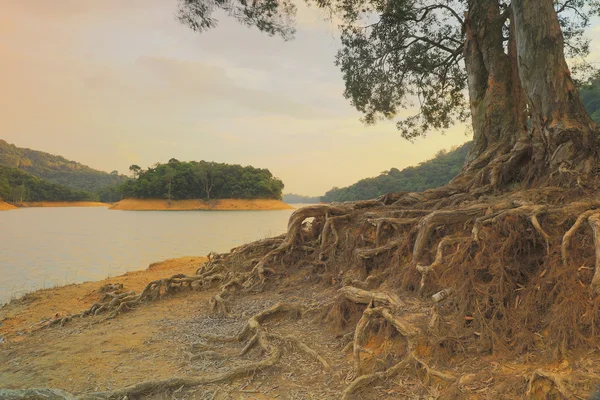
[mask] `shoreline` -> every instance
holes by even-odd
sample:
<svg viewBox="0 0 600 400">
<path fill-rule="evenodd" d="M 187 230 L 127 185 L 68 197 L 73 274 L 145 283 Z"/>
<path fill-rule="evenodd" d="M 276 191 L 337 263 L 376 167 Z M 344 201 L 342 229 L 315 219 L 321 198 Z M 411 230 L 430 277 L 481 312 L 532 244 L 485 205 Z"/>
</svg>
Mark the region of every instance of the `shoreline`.
<svg viewBox="0 0 600 400">
<path fill-rule="evenodd" d="M 211 200 L 207 201 L 198 199 L 182 200 L 172 200 L 170 201 L 162 199 L 125 199 L 109 207 L 110 210 L 133 211 L 237 211 L 266 211 L 295 209 L 281 200 L 269 199 L 225 199 Z"/>
<path fill-rule="evenodd" d="M 79 201 L 71 202 L 63 201 L 55 202 L 43 201 L 38 202 L 23 202 L 14 208 L 23 208 L 46 207 L 110 207 L 110 204 L 98 202 L 86 201 Z"/>
<path fill-rule="evenodd" d="M 118 283 L 123 284 L 123 292 L 132 290 L 138 293 L 151 281 L 180 273 L 188 275 L 193 275 L 199 267 L 208 260 L 206 256 L 188 256 L 184 257 L 174 258 L 152 263 L 145 269 L 129 271 L 121 275 L 96 281 L 89 281 L 50 288 L 35 290 L 0 306 L 0 337 L 7 341 L 21 341 L 23 333 L 33 331 L 39 328 L 40 322 L 51 318 L 60 317 L 76 313 L 88 308 L 102 296 L 100 289 L 103 285 Z"/>
<path fill-rule="evenodd" d="M 14 206 L 13 205 L 0 200 L 0 211 L 6 211 L 16 209 L 18 208 Z"/>
</svg>

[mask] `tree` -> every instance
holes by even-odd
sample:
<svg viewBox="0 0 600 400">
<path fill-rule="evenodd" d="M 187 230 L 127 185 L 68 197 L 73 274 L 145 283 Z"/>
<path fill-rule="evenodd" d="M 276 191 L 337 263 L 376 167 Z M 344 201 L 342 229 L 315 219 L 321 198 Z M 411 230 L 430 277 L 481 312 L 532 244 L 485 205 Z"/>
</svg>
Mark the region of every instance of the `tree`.
<svg viewBox="0 0 600 400">
<path fill-rule="evenodd" d="M 21 185 L 12 188 L 11 193 L 11 199 L 13 203 L 15 203 L 22 204 L 24 200 L 26 193 L 26 188 L 24 184 L 19 184 Z"/>
<path fill-rule="evenodd" d="M 129 167 L 129 170 L 132 174 L 133 178 L 136 179 L 138 178 L 142 170 L 141 167 L 135 164 L 134 164 Z"/>
<path fill-rule="evenodd" d="M 207 163 L 198 163 L 194 168 L 193 173 L 194 179 L 196 183 L 200 186 L 204 193 L 207 199 L 211 199 L 211 192 L 213 188 L 214 184 L 214 179 L 210 167 Z"/>
<path fill-rule="evenodd" d="M 165 171 L 163 175 L 164 179 L 167 184 L 168 192 L 168 198 L 169 202 L 171 201 L 172 185 L 173 181 L 176 176 L 176 170 L 169 165 L 165 165 Z"/>
</svg>

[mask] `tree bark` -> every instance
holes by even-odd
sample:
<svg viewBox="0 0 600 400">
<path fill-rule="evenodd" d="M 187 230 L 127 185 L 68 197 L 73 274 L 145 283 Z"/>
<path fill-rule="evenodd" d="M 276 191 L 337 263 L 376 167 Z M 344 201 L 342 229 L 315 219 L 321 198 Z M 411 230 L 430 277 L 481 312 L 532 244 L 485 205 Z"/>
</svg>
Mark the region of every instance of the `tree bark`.
<svg viewBox="0 0 600 400">
<path fill-rule="evenodd" d="M 511 159 L 511 152 L 519 143 L 526 133 L 526 118 L 525 95 L 519 80 L 514 44 L 510 43 L 508 55 L 504 49 L 502 28 L 507 17 L 501 14 L 496 0 L 470 0 L 464 26 L 466 36 L 465 51 L 465 61 L 468 77 L 468 82 L 474 139 L 462 172 L 452 183 L 474 187 L 485 185 L 499 186 L 514 179 L 515 168 L 505 168 L 506 163 Z M 512 161 L 518 161 L 513 156 Z"/>
<path fill-rule="evenodd" d="M 473 144 L 462 171 L 451 183 L 470 191 L 484 191 L 518 183 L 525 187 L 552 185 L 585 186 L 596 189 L 599 169 L 600 144 L 598 127 L 590 118 L 582 102 L 565 60 L 563 38 L 559 22 L 551 0 L 514 0 L 509 8 L 502 12 L 496 0 L 469 0 L 469 8 L 465 20 L 465 56 L 474 136 Z M 503 27 L 508 20 L 509 42 L 504 46 Z"/>
<path fill-rule="evenodd" d="M 558 171 L 568 171 L 586 175 L 593 173 L 597 165 L 598 155 L 598 136 L 597 127 L 588 115 L 579 96 L 578 90 L 571 77 L 564 55 L 564 46 L 562 33 L 552 0 L 515 0 L 511 3 L 516 43 L 519 76 L 527 95 L 527 103 L 530 113 L 532 153 L 529 179 L 535 181 Z"/>
</svg>

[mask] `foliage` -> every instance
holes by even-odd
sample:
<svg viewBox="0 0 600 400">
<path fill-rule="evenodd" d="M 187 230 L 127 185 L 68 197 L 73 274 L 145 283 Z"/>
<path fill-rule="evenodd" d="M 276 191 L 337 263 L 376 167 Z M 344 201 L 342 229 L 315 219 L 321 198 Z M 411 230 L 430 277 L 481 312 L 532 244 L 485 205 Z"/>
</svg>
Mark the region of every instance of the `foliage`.
<svg viewBox="0 0 600 400">
<path fill-rule="evenodd" d="M 296 11 L 296 6 L 290 0 L 257 0 L 250 2 L 242 0 L 225 1 L 205 0 L 179 0 L 178 18 L 180 22 L 190 27 L 195 31 L 202 32 L 216 26 L 218 21 L 212 16 L 215 10 L 222 11 L 237 20 L 242 24 L 250 27 L 254 26 L 270 36 L 278 35 L 287 40 L 294 35 L 293 21 Z"/>
<path fill-rule="evenodd" d="M 600 75 L 597 76 L 589 80 L 589 82 L 580 88 L 580 95 L 583 102 L 587 110 L 592 118 L 595 122 L 600 124 Z"/>
<path fill-rule="evenodd" d="M 284 194 L 283 196 L 283 200 L 285 203 L 292 204 L 297 204 L 302 203 L 313 204 L 320 203 L 320 197 L 316 196 L 313 197 L 289 193 L 291 194 Z"/>
<path fill-rule="evenodd" d="M 463 0 L 408 0 L 388 1 L 370 0 L 338 1 L 330 0 L 327 5 L 342 16 L 342 47 L 337 54 L 336 63 L 342 70 L 346 88 L 344 95 L 364 116 L 365 123 L 374 123 L 378 120 L 395 118 L 400 110 L 417 106 L 418 111 L 416 115 L 398 120 L 397 126 L 404 138 L 411 139 L 425 135 L 432 130 L 447 129 L 456 122 L 463 122 L 468 119 L 469 109 L 465 96 L 465 89 L 468 81 L 463 59 L 465 42 L 464 30 L 464 16 L 470 3 Z M 593 69 L 585 60 L 589 52 L 589 41 L 584 35 L 584 30 L 590 26 L 590 16 L 598 13 L 598 2 L 594 0 L 567 0 L 555 2 L 566 46 L 567 55 L 571 59 L 574 70 L 585 76 Z M 499 1 L 499 9 L 504 10 L 509 8 L 508 2 Z M 504 22 L 504 31 L 508 34 L 510 21 L 508 17 Z"/>
<path fill-rule="evenodd" d="M 98 198 L 100 202 L 109 203 L 114 203 L 120 201 L 123 197 L 122 192 L 121 185 L 114 185 L 110 186 L 106 186 L 94 192 L 94 193 Z"/>
<path fill-rule="evenodd" d="M 68 160 L 63 157 L 50 154 L 25 148 L 20 148 L 0 139 L 0 165 L 16 168 L 29 173 L 49 182 L 67 186 L 73 189 L 95 192 L 107 186 L 111 186 L 119 184 L 125 181 L 128 178 L 115 172 L 109 173 L 96 170 L 77 162 Z"/>
<path fill-rule="evenodd" d="M 268 169 L 261 169 L 250 166 L 232 165 L 221 163 L 201 161 L 181 162 L 173 158 L 166 164 L 157 164 L 145 170 L 133 168 L 136 170 L 137 178 L 126 182 L 120 187 L 124 198 L 152 198 L 193 199 L 197 198 L 208 199 L 241 198 L 245 199 L 258 198 L 265 198 L 280 199 L 284 185 L 282 181 L 274 177 Z"/>
<path fill-rule="evenodd" d="M 0 165 L 0 198 L 13 203 L 20 203 L 24 201 L 97 201 L 97 196 L 85 191 L 72 189 L 63 185 L 48 182 L 18 169 Z"/>
<path fill-rule="evenodd" d="M 410 167 L 400 170 L 393 168 L 376 177 L 363 179 L 350 186 L 342 188 L 335 187 L 320 198 L 322 202 L 334 202 L 371 199 L 387 193 L 407 191 L 416 192 L 438 187 L 446 184 L 459 173 L 463 165 L 467 153 L 472 143 L 468 142 L 458 148 L 449 152 L 441 151 L 432 159 L 421 163 L 415 167 Z"/>
</svg>

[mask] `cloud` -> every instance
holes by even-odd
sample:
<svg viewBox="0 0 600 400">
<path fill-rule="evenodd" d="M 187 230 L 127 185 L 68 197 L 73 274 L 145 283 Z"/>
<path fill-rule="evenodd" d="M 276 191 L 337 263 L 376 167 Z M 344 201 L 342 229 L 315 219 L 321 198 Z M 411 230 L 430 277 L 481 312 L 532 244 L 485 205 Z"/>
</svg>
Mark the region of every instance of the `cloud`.
<svg viewBox="0 0 600 400">
<path fill-rule="evenodd" d="M 155 85 L 163 84 L 169 89 L 180 95 L 197 99 L 207 103 L 220 102 L 241 107 L 268 115 L 283 115 L 298 118 L 312 118 L 320 114 L 319 110 L 314 108 L 309 105 L 294 101 L 291 94 L 251 87 L 239 81 L 241 68 L 235 68 L 237 80 L 228 74 L 227 69 L 200 62 L 147 56 L 138 58 L 136 66 L 150 72 L 156 80 Z M 253 74 L 247 70 L 246 74 Z"/>
</svg>

